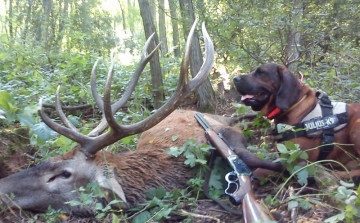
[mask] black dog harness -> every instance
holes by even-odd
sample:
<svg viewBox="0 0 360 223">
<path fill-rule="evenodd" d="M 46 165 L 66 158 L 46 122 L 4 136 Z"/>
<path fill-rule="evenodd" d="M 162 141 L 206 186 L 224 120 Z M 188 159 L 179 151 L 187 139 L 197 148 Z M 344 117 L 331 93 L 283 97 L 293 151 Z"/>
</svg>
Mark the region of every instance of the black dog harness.
<svg viewBox="0 0 360 223">
<path fill-rule="evenodd" d="M 339 131 L 346 127 L 348 123 L 348 117 L 347 104 L 340 102 L 331 101 L 326 93 L 321 91 L 317 91 L 316 95 L 319 101 L 315 108 L 308 114 L 302 119 L 300 123 L 293 125 L 288 125 L 280 123 L 277 124 L 277 128 L 273 130 L 271 134 L 276 141 L 280 142 L 288 140 L 295 138 L 300 137 L 316 138 L 321 137 L 322 139 L 319 157 L 318 156 L 318 160 L 324 160 L 333 149 L 334 138 L 334 134 Z"/>
</svg>

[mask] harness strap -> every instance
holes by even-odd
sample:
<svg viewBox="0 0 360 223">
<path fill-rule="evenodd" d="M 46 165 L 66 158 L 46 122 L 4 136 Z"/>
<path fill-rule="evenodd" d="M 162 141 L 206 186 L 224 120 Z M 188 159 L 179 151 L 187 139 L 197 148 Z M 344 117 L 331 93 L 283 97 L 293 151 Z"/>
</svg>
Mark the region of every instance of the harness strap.
<svg viewBox="0 0 360 223">
<path fill-rule="evenodd" d="M 322 133 L 322 140 L 321 144 L 320 153 L 318 157 L 318 160 L 323 160 L 327 157 L 329 153 L 331 153 L 334 147 L 333 143 L 335 138 L 334 133 L 334 128 L 327 128 L 329 129 L 324 129 Z M 316 95 L 320 101 L 319 102 L 322 112 L 323 117 L 331 116 L 333 113 L 333 106 L 331 103 L 331 101 L 326 93 L 321 91 L 316 91 Z"/>
<path fill-rule="evenodd" d="M 331 153 L 334 147 L 333 143 L 335 139 L 334 133 L 335 134 L 334 128 L 339 125 L 346 124 L 348 123 L 348 115 L 346 111 L 342 113 L 333 115 L 333 106 L 328 96 L 325 92 L 319 91 L 315 93 L 319 100 L 319 104 L 321 108 L 323 118 L 328 118 L 332 120 L 337 120 L 332 123 L 328 124 L 320 129 L 316 127 L 311 128 L 307 128 L 310 121 L 303 122 L 293 125 L 289 126 L 292 130 L 286 130 L 282 132 L 274 129 L 271 134 L 273 139 L 279 142 L 286 141 L 294 138 L 303 137 L 311 137 L 307 134 L 321 130 L 322 134 L 321 135 L 322 139 L 320 151 L 318 158 L 318 160 L 326 159 L 329 153 Z"/>
<path fill-rule="evenodd" d="M 277 142 L 279 142 L 286 141 L 295 138 L 304 137 L 308 137 L 308 131 L 306 131 L 306 127 L 305 127 L 304 123 L 297 123 L 299 124 L 292 125 L 292 130 L 287 130 L 283 132 L 279 133 L 278 132 L 275 128 L 270 134 L 273 137 L 271 138 Z M 334 115 L 332 116 L 336 116 L 338 120 L 338 125 L 347 124 L 348 122 L 348 117 L 347 112 L 343 112 L 345 113 L 342 113 Z"/>
</svg>

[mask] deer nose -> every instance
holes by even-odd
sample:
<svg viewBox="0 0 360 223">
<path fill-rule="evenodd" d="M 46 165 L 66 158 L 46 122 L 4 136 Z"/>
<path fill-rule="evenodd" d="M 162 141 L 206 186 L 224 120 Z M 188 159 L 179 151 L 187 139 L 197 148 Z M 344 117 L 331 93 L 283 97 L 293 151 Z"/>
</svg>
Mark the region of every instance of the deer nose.
<svg viewBox="0 0 360 223">
<path fill-rule="evenodd" d="M 233 80 L 234 83 L 236 84 L 241 82 L 242 81 L 242 77 L 240 76 L 236 76 Z"/>
</svg>

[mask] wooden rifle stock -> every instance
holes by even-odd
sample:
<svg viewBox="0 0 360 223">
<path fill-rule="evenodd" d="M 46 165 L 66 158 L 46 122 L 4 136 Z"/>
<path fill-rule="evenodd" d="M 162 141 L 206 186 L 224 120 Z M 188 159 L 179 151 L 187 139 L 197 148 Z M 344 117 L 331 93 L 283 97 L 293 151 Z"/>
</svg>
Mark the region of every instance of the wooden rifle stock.
<svg viewBox="0 0 360 223">
<path fill-rule="evenodd" d="M 195 117 L 204 129 L 211 144 L 220 153 L 223 158 L 227 159 L 232 167 L 236 173 L 239 187 L 229 195 L 232 202 L 237 205 L 242 203 L 243 218 L 245 223 L 260 222 L 275 220 L 271 213 L 267 210 L 265 211 L 261 205 L 257 202 L 252 189 L 252 185 L 249 172 L 251 173 L 247 166 L 241 161 L 244 164 L 243 169 L 247 171 L 240 172 L 236 171 L 238 166 L 231 161 L 231 157 L 235 157 L 240 160 L 233 150 L 223 137 L 214 131 L 209 125 L 204 118 L 202 114 L 198 113 L 195 116 Z"/>
<path fill-rule="evenodd" d="M 257 202 L 252 189 L 252 186 L 250 177 L 245 175 L 240 175 L 239 177 L 238 175 L 239 182 L 241 186 L 238 191 L 238 193 L 246 193 L 243 197 L 242 204 L 242 208 L 244 221 L 245 223 L 260 222 L 275 220 L 271 213 L 267 211 L 268 212 L 265 211 L 261 205 Z M 235 196 L 237 196 L 237 193 L 235 193 Z"/>
</svg>

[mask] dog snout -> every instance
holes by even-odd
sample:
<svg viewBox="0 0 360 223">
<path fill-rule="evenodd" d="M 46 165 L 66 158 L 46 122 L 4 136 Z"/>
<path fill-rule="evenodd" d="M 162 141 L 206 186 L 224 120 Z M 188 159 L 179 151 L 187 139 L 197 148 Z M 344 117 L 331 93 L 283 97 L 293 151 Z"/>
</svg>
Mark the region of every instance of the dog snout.
<svg viewBox="0 0 360 223">
<path fill-rule="evenodd" d="M 233 80 L 234 83 L 236 84 L 242 82 L 242 77 L 240 76 L 236 76 Z"/>
</svg>

